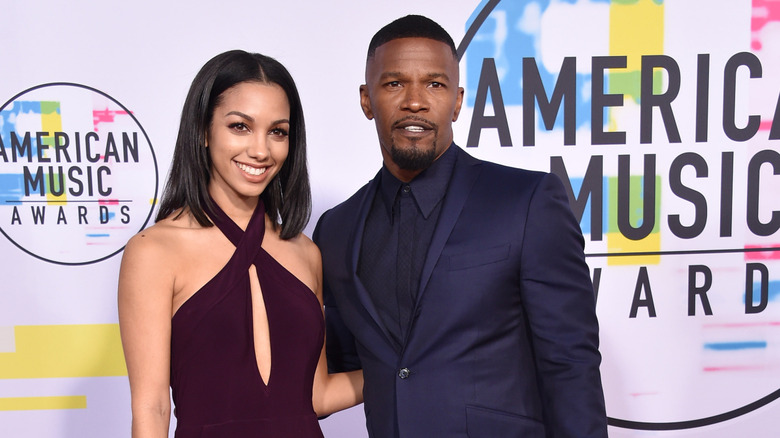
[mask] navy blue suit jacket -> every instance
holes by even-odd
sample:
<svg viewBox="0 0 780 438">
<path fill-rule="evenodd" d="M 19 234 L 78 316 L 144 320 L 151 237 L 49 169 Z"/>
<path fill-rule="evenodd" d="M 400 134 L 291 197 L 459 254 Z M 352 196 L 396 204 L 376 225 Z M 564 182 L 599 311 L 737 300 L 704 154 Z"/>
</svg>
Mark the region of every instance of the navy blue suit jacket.
<svg viewBox="0 0 780 438">
<path fill-rule="evenodd" d="M 555 175 L 512 168 L 477 160 L 459 148 L 457 161 L 425 262 L 408 338 L 400 350 L 396 348 L 370 297 L 356 274 L 365 221 L 378 186 L 376 177 L 345 202 L 321 215 L 313 236 L 322 253 L 327 334 L 327 354 L 332 372 L 363 367 L 365 379 L 364 397 L 367 426 L 371 438 L 487 437 L 491 438 L 536 437 L 607 437 L 607 425 L 599 370 L 598 333 L 594 294 L 583 252 L 583 239 L 560 180 Z"/>
</svg>

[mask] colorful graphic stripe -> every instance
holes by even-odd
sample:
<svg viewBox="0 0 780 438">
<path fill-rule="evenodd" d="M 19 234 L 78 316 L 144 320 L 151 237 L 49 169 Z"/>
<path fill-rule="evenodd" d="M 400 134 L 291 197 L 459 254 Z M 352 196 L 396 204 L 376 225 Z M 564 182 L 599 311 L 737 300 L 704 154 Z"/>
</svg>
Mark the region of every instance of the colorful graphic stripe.
<svg viewBox="0 0 780 438">
<path fill-rule="evenodd" d="M 618 227 L 617 211 L 618 197 L 618 177 L 608 178 L 608 195 L 609 215 L 607 219 L 607 238 L 608 252 L 613 254 L 628 253 L 659 252 L 661 245 L 660 220 L 661 202 L 661 176 L 655 176 L 655 206 L 654 225 L 649 235 L 641 240 L 632 240 L 625 237 Z M 644 178 L 640 176 L 630 176 L 629 202 L 629 221 L 632 226 L 639 227 L 642 223 L 644 199 L 643 194 Z M 647 265 L 660 263 L 660 255 L 646 255 L 648 256 L 625 257 L 609 257 L 608 265 Z"/>
<path fill-rule="evenodd" d="M 767 349 L 767 341 L 743 341 L 741 342 L 718 342 L 704 343 L 704 349 L 719 351 L 729 351 L 751 349 Z"/>
<path fill-rule="evenodd" d="M 122 376 L 127 375 L 118 324 L 101 324 L 85 325 L 56 325 L 14 326 L 15 344 L 15 352 L 0 352 L 0 379 L 55 378 Z"/>
<path fill-rule="evenodd" d="M 0 411 L 44 410 L 81 409 L 87 409 L 86 396 L 58 396 L 36 397 L 20 397 L 0 398 Z"/>
<path fill-rule="evenodd" d="M 623 94 L 638 103 L 640 94 L 640 84 L 641 58 L 644 54 L 664 54 L 664 7 L 662 2 L 655 0 L 612 0 L 610 7 L 610 31 L 609 46 L 610 56 L 627 56 L 627 68 L 609 74 L 609 92 L 615 94 Z M 659 93 L 662 85 L 659 71 L 654 78 L 654 92 Z"/>
</svg>

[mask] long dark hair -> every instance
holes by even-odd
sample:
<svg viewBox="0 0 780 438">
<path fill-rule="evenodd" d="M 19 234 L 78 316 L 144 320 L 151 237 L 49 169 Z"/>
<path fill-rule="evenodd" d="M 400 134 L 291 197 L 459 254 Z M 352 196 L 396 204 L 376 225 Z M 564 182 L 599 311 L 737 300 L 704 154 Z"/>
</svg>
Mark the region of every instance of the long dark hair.
<svg viewBox="0 0 780 438">
<path fill-rule="evenodd" d="M 212 205 L 207 191 L 210 178 L 211 161 L 206 146 L 206 136 L 211 124 L 214 109 L 220 101 L 223 92 L 241 82 L 258 82 L 278 85 L 285 91 L 290 107 L 289 154 L 279 173 L 269 184 L 260 196 L 274 225 L 281 219 L 281 239 L 289 239 L 299 234 L 307 224 L 311 213 L 311 197 L 306 158 L 305 126 L 302 107 L 297 89 L 291 76 L 285 67 L 274 59 L 264 55 L 237 50 L 233 50 L 215 56 L 204 65 L 193 80 L 185 101 L 170 171 L 161 199 L 160 207 L 155 220 L 159 221 L 167 217 L 180 208 L 187 208 L 201 226 L 213 226 L 206 213 Z"/>
</svg>

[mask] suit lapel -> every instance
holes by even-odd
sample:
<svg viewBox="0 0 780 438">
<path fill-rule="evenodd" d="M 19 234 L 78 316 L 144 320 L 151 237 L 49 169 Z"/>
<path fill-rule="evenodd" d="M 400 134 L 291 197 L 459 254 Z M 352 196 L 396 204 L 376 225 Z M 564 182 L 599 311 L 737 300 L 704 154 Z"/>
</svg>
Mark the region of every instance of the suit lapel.
<svg viewBox="0 0 780 438">
<path fill-rule="evenodd" d="M 462 150 L 458 148 L 458 156 L 453 172 L 443 203 L 435 230 L 423 266 L 415 307 L 413 314 L 415 314 L 433 271 L 440 257 L 446 243 L 457 221 L 481 169 L 480 162 Z"/>
<path fill-rule="evenodd" d="M 457 221 L 481 169 L 480 162 L 453 144 L 452 147 L 457 147 L 458 156 L 442 207 L 438 221 L 423 266 L 415 307 L 412 314 L 415 314 L 431 276 L 434 268 Z M 358 214 L 354 216 L 356 221 L 351 224 L 352 233 L 349 240 L 349 260 L 350 276 L 353 280 L 353 288 L 358 300 L 383 333 L 389 345 L 399 347 L 381 319 L 372 299 L 364 285 L 357 275 L 357 270 L 366 220 L 379 185 L 379 174 L 372 180 L 367 186 L 363 197 L 360 201 Z M 407 330 L 407 340 L 411 330 Z"/>
<path fill-rule="evenodd" d="M 390 345 L 397 347 L 397 342 L 393 340 L 392 336 L 382 320 L 369 293 L 362 282 L 357 276 L 360 254 L 366 221 L 373 201 L 379 186 L 379 173 L 372 179 L 366 188 L 363 198 L 360 201 L 358 214 L 354 216 L 357 220 L 352 225 L 351 229 L 353 230 L 349 240 L 349 267 L 352 271 L 348 274 L 353 280 L 353 288 L 358 300 L 382 332 Z"/>
</svg>

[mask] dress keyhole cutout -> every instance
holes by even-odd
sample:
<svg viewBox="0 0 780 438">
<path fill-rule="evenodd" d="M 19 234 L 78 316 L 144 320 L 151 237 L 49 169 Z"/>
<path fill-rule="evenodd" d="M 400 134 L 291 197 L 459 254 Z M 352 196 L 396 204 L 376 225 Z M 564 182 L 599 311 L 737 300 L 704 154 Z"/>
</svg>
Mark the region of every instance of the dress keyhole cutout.
<svg viewBox="0 0 780 438">
<path fill-rule="evenodd" d="M 250 284 L 252 307 L 254 347 L 258 370 L 261 378 L 267 387 L 269 382 L 271 370 L 271 352 L 269 324 L 264 300 L 255 265 L 250 266 L 248 273 Z"/>
</svg>

